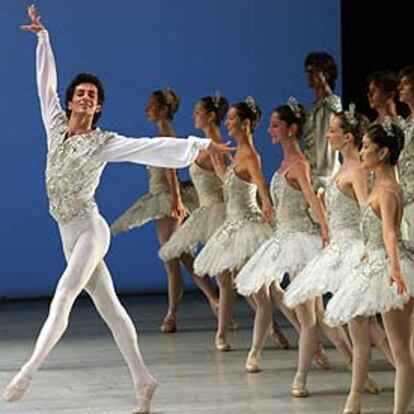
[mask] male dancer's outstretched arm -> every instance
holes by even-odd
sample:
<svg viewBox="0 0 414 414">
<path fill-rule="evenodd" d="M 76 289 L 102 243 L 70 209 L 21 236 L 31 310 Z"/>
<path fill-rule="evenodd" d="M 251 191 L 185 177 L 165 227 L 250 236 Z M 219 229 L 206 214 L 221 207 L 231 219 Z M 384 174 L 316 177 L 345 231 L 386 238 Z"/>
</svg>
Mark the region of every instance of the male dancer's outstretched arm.
<svg viewBox="0 0 414 414">
<path fill-rule="evenodd" d="M 188 139 L 156 138 L 141 138 L 137 139 L 125 137 L 115 133 L 113 137 L 96 155 L 98 161 L 107 162 L 131 162 L 161 167 L 178 168 L 186 167 L 194 161 L 198 154 L 199 150 L 205 149 L 212 153 L 228 153 L 233 150 L 226 144 L 217 144 L 208 139 L 202 139 L 192 136 Z M 54 56 L 48 32 L 37 14 L 36 7 L 32 5 L 27 9 L 32 24 L 22 26 L 23 30 L 37 33 L 38 39 L 36 58 L 37 84 L 43 121 L 49 138 L 50 138 L 50 130 L 54 120 L 58 115 L 64 115 L 57 92 L 57 74 Z M 77 117 L 75 111 L 72 111 L 68 121 L 68 135 L 92 131 L 92 118 L 89 125 L 85 125 L 84 119 Z M 98 104 L 97 111 L 102 109 Z M 80 123 L 84 124 L 83 132 Z"/>
</svg>

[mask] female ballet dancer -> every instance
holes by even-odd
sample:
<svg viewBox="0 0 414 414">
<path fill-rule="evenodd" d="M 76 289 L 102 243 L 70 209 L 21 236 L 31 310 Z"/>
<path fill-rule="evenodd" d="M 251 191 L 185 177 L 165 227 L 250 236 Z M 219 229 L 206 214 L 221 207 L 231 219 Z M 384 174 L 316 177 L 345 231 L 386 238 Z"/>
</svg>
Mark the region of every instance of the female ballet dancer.
<svg viewBox="0 0 414 414">
<path fill-rule="evenodd" d="M 362 168 L 375 173 L 375 181 L 367 202 L 362 209 L 361 228 L 364 245 L 363 254 L 352 264 L 348 268 L 348 276 L 328 304 L 325 316 L 327 323 L 333 326 L 348 323 L 356 318 L 367 317 L 381 312 L 385 329 L 396 365 L 394 407 L 393 414 L 405 414 L 412 396 L 414 384 L 414 360 L 412 352 L 412 327 L 411 316 L 413 307 L 414 281 L 414 252 L 401 240 L 400 227 L 403 214 L 403 194 L 396 178 L 395 167 L 404 144 L 404 132 L 391 122 L 391 118 L 386 118 L 383 125 L 378 123 L 370 126 L 363 139 L 361 154 Z M 366 376 L 368 365 L 368 358 L 358 361 L 359 376 L 353 376 L 352 388 L 347 400 L 344 413 L 351 414 L 361 413 L 361 383 Z M 369 347 L 369 336 L 358 338 L 361 345 L 365 342 L 365 348 Z"/>
<path fill-rule="evenodd" d="M 226 220 L 211 237 L 196 258 L 194 265 L 196 274 L 202 277 L 206 275 L 216 275 L 220 290 L 219 321 L 216 337 L 216 349 L 226 352 L 232 348 L 228 340 L 228 330 L 232 315 L 233 303 L 233 277 L 264 241 L 269 238 L 272 233 L 272 229 L 269 223 L 273 215 L 273 211 L 266 184 L 261 171 L 261 163 L 259 154 L 254 146 L 253 137 L 254 130 L 262 116 L 261 110 L 255 103 L 253 98 L 248 97 L 245 102 L 235 103 L 229 110 L 226 121 L 227 133 L 237 141 L 237 148 L 232 165 L 227 168 L 221 163 L 216 163 L 216 169 L 224 183 L 224 191 L 226 202 Z M 256 202 L 257 191 L 261 197 L 262 205 L 261 210 Z"/>
<path fill-rule="evenodd" d="M 402 225 L 403 237 L 404 239 L 414 243 L 414 164 L 413 162 L 414 156 L 414 71 L 414 66 L 407 67 L 400 71 L 398 90 L 400 102 L 404 103 L 409 107 L 410 113 L 404 124 L 405 140 L 405 144 L 398 163 L 399 178 L 404 194 L 404 212 Z"/>
<path fill-rule="evenodd" d="M 200 203 L 200 207 L 191 213 L 188 219 L 175 231 L 171 237 L 162 247 L 159 252 L 160 258 L 167 262 L 181 257 L 184 253 L 192 255 L 200 244 L 205 244 L 212 235 L 223 223 L 225 219 L 225 207 L 223 195 L 222 183 L 215 171 L 215 166 L 208 152 L 201 151 L 194 163 L 190 167 L 190 175 L 195 187 Z M 220 125 L 228 109 L 228 102 L 226 98 L 219 96 L 207 96 L 199 100 L 195 106 L 193 116 L 195 127 L 203 131 L 205 135 L 209 137 L 218 143 L 222 143 Z M 221 165 L 225 166 L 223 158 L 217 161 Z"/>
<path fill-rule="evenodd" d="M 270 191 L 274 202 L 276 222 L 275 231 L 271 238 L 265 241 L 240 271 L 236 279 L 238 293 L 253 298 L 257 306 L 254 325 L 252 343 L 245 367 L 248 372 L 259 372 L 261 352 L 268 332 L 272 314 L 271 290 L 274 297 L 279 296 L 283 299 L 283 291 L 279 285 L 285 273 L 289 273 L 291 279 L 319 252 L 322 246 L 328 243 L 328 232 L 325 214 L 323 207 L 312 189 L 309 165 L 300 149 L 299 142 L 305 118 L 304 108 L 294 98 L 290 98 L 287 104 L 277 107 L 272 114 L 268 131 L 274 144 L 281 144 L 283 151 L 283 161 L 273 177 L 270 187 Z M 322 238 L 321 244 L 319 227 L 313 222 L 308 211 L 310 205 L 321 224 Z M 311 361 L 317 349 L 316 348 L 311 356 Z"/>
<path fill-rule="evenodd" d="M 171 237 L 184 217 L 186 209 L 181 200 L 179 181 L 176 174 L 176 170 L 152 167 L 148 167 L 149 183 L 149 193 L 139 199 L 111 225 L 111 234 L 118 234 L 139 227 L 152 220 L 156 221 L 157 234 L 160 246 L 164 245 Z M 207 298 L 214 313 L 216 313 L 218 297 L 210 280 L 206 279 L 194 278 L 192 270 L 192 259 L 190 255 L 185 254 L 164 262 L 168 279 L 168 309 L 160 330 L 165 333 L 172 333 L 177 331 L 177 313 L 179 304 L 183 295 L 183 281 L 182 277 L 180 259 L 187 269 L 190 275 Z M 147 121 L 157 124 L 159 136 L 176 136 L 173 126 L 173 118 L 179 106 L 180 98 L 172 89 L 168 89 L 154 91 L 150 96 L 146 107 Z M 184 205 L 189 206 L 189 196 Z M 188 190 L 184 189 L 183 198 Z"/>
<path fill-rule="evenodd" d="M 366 202 L 368 196 L 367 181 L 367 174 L 360 166 L 359 149 L 362 143 L 362 137 L 368 126 L 368 120 L 355 111 L 355 106 L 351 105 L 349 110 L 335 115 L 331 122 L 327 136 L 334 151 L 340 151 L 343 161 L 339 169 L 327 183 L 325 200 L 328 214 L 328 220 L 330 236 L 330 243 L 325 249 L 306 265 L 288 287 L 285 296 L 285 303 L 288 307 L 292 308 L 309 301 L 313 301 L 328 292 L 333 293 L 337 291 L 345 279 L 350 266 L 360 256 L 363 249 L 363 243 L 359 227 L 360 219 L 360 206 Z M 352 370 L 353 377 L 358 377 L 362 357 L 363 363 L 369 360 L 370 350 L 370 343 L 362 344 L 359 338 L 369 338 L 384 354 L 393 366 L 394 362 L 385 334 L 374 316 L 370 318 L 351 322 L 349 326 L 353 345 L 353 356 L 347 367 Z M 362 377 L 361 387 L 365 385 L 371 392 L 377 387 L 365 370 L 365 378 Z"/>
<path fill-rule="evenodd" d="M 331 121 L 327 136 L 332 149 L 341 153 L 343 161 L 339 169 L 327 183 L 325 194 L 325 201 L 328 217 L 328 223 L 330 238 L 330 244 L 308 263 L 287 288 L 284 300 L 288 307 L 293 308 L 302 303 L 320 296 L 326 293 L 333 293 L 337 291 L 342 282 L 340 270 L 347 270 L 347 258 L 352 262 L 353 252 L 358 255 L 362 247 L 362 241 L 359 230 L 360 214 L 359 204 L 363 204 L 366 200 L 368 195 L 366 172 L 360 168 L 359 151 L 363 134 L 367 127 L 368 121 L 354 111 L 354 106 L 349 111 L 336 114 Z"/>
<path fill-rule="evenodd" d="M 50 205 L 50 212 L 59 225 L 67 266 L 59 281 L 50 307 L 50 311 L 37 340 L 33 354 L 5 389 L 3 396 L 9 402 L 18 401 L 25 393 L 34 375 L 63 334 L 67 326 L 70 311 L 77 296 L 85 289 L 91 297 L 98 311 L 110 328 L 131 372 L 137 404 L 134 413 L 148 413 L 157 384 L 145 365 L 138 347 L 136 331 L 130 318 L 118 299 L 104 258 L 109 246 L 109 228 L 98 210 L 94 197 L 103 170 L 107 162 L 119 162 L 126 161 L 173 168 L 183 167 L 194 161 L 200 150 L 208 148 L 212 152 L 227 152 L 228 148 L 206 139 L 191 138 L 187 140 L 173 139 L 136 139 L 126 138 L 116 133 L 103 131 L 95 126 L 101 113 L 104 99 L 104 90 L 97 76 L 86 74 L 78 74 L 68 87 L 66 97 L 66 113 L 62 110 L 57 93 L 57 72 L 48 33 L 41 21 L 33 4 L 27 9 L 32 24 L 21 26 L 24 30 L 36 33 L 38 37 L 36 58 L 38 91 L 40 99 L 42 117 L 47 134 L 47 150 L 46 184 Z"/>
</svg>

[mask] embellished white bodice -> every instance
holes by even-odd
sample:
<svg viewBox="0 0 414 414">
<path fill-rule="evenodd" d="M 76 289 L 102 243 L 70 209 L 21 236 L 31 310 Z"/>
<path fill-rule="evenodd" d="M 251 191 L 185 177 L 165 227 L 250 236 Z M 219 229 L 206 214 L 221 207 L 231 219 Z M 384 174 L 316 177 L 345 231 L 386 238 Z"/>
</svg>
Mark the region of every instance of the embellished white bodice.
<svg viewBox="0 0 414 414">
<path fill-rule="evenodd" d="M 94 195 L 99 184 L 101 175 L 106 163 L 98 160 L 93 157 L 114 134 L 96 129 L 88 134 L 77 135 L 67 138 L 68 127 L 66 117 L 62 115 L 56 119 L 49 132 L 49 150 L 47 155 L 46 186 L 50 204 L 50 213 L 60 224 L 65 224 L 75 217 L 84 217 L 88 216 L 97 209 Z"/>
<path fill-rule="evenodd" d="M 360 225 L 361 219 L 361 211 L 358 202 L 345 195 L 334 182 L 328 182 L 326 189 L 325 198 L 328 217 L 328 223 L 331 239 L 331 243 L 336 240 L 361 239 Z"/>
<path fill-rule="evenodd" d="M 226 175 L 223 188 L 226 205 L 226 215 L 228 219 L 239 220 L 252 219 L 256 220 L 261 216 L 261 212 L 257 202 L 257 186 L 253 183 L 243 180 L 236 175 L 233 168 L 229 168 Z"/>
<path fill-rule="evenodd" d="M 153 194 L 161 192 L 169 192 L 169 186 L 168 181 L 166 175 L 166 171 L 164 168 L 154 167 L 147 167 L 148 177 L 149 193 Z"/>
<path fill-rule="evenodd" d="M 190 166 L 190 175 L 195 188 L 199 199 L 200 207 L 206 207 L 216 203 L 223 203 L 223 185 L 221 181 L 217 176 L 214 171 L 210 171 L 205 169 L 201 167 L 195 162 Z"/>
<path fill-rule="evenodd" d="M 288 183 L 284 175 L 281 175 L 276 172 L 272 179 L 270 187 L 270 192 L 274 203 L 275 209 L 276 228 L 278 231 L 297 232 L 318 233 L 318 226 L 313 222 L 309 214 L 309 207 L 304 197 L 302 192 L 295 189 L 290 185 Z"/>
<path fill-rule="evenodd" d="M 414 133 L 414 118 L 409 119 L 411 120 L 406 121 L 403 128 L 405 135 L 405 143 L 403 151 L 401 153 L 398 164 L 398 170 L 399 180 L 401 184 L 403 190 L 404 196 L 404 200 L 405 204 L 409 204 L 414 202 Z"/>
</svg>

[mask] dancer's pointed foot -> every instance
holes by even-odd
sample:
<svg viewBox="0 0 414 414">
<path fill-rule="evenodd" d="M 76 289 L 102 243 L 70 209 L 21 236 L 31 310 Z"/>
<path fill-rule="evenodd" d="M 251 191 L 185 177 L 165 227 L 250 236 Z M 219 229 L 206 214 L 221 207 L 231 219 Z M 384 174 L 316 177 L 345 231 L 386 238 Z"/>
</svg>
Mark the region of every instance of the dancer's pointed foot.
<svg viewBox="0 0 414 414">
<path fill-rule="evenodd" d="M 227 352 L 231 350 L 232 349 L 231 345 L 227 340 L 226 338 L 221 338 L 223 337 L 216 336 L 215 343 L 216 349 L 221 352 Z"/>
<path fill-rule="evenodd" d="M 281 330 L 277 325 L 273 324 L 269 332 L 269 336 L 279 349 L 288 349 L 290 345 L 288 340 Z"/>
<path fill-rule="evenodd" d="M 309 392 L 307 388 L 303 387 L 304 388 L 292 388 L 291 393 L 293 397 L 298 398 L 306 398 L 309 396 Z"/>
<path fill-rule="evenodd" d="M 293 397 L 298 398 L 306 398 L 309 396 L 309 392 L 307 388 L 306 387 L 306 377 L 304 374 L 297 372 L 293 380 L 291 393 Z"/>
<path fill-rule="evenodd" d="M 248 373 L 258 373 L 261 371 L 260 362 L 260 356 L 256 354 L 249 352 L 245 365 L 245 368 Z"/>
<path fill-rule="evenodd" d="M 321 369 L 325 370 L 329 370 L 330 368 L 330 363 L 327 355 L 325 349 L 324 351 L 323 344 L 319 342 L 317 351 L 316 352 L 314 356 L 314 361 Z"/>
<path fill-rule="evenodd" d="M 343 412 L 343 414 L 361 414 L 361 397 L 359 393 L 353 393 L 351 392 L 348 397 Z"/>
<path fill-rule="evenodd" d="M 157 388 L 158 384 L 155 379 L 151 379 L 147 384 L 142 387 L 138 393 L 138 398 L 137 406 L 131 414 L 145 414 L 150 413 L 151 405 L 152 398 Z"/>
<path fill-rule="evenodd" d="M 368 374 L 367 378 L 364 384 L 364 390 L 371 394 L 375 394 L 373 395 L 379 394 L 381 390 L 380 389 L 379 385 L 376 382 L 371 374 Z"/>
<path fill-rule="evenodd" d="M 161 329 L 161 332 L 166 333 L 173 333 L 177 331 L 177 325 L 175 315 L 173 315 L 169 313 L 169 314 L 166 315 L 160 329 Z"/>
<path fill-rule="evenodd" d="M 12 380 L 5 389 L 3 393 L 3 400 L 10 402 L 16 402 L 21 399 L 31 383 L 32 377 L 28 375 L 24 375 L 20 371 Z"/>
</svg>

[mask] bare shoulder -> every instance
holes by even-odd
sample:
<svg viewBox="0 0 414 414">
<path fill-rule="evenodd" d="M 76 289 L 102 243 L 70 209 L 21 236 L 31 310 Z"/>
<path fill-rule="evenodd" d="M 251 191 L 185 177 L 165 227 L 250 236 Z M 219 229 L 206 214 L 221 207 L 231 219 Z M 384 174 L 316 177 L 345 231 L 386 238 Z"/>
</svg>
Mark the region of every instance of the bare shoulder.
<svg viewBox="0 0 414 414">
<path fill-rule="evenodd" d="M 354 168 L 349 172 L 349 179 L 352 185 L 359 185 L 362 183 L 366 185 L 368 185 L 368 172 L 359 166 Z"/>
<path fill-rule="evenodd" d="M 261 168 L 261 158 L 257 151 L 249 151 L 243 155 L 242 162 L 249 168 Z"/>
<path fill-rule="evenodd" d="M 377 187 L 376 196 L 380 204 L 390 206 L 398 206 L 402 202 L 403 196 L 402 190 L 399 184 L 391 185 Z"/>
<path fill-rule="evenodd" d="M 299 159 L 293 163 L 289 170 L 289 175 L 293 176 L 294 177 L 310 177 L 311 175 L 311 170 L 310 166 L 308 162 L 304 157 L 303 159 Z"/>
<path fill-rule="evenodd" d="M 370 195 L 370 203 L 374 209 L 379 211 L 381 216 L 389 217 L 395 215 L 397 211 L 402 211 L 403 199 L 401 188 L 398 184 L 388 185 L 377 185 L 373 190 Z"/>
<path fill-rule="evenodd" d="M 354 168 L 350 171 L 350 173 L 351 177 L 357 179 L 363 179 L 367 180 L 368 178 L 368 172 L 361 167 L 362 166 L 358 166 Z"/>
</svg>

